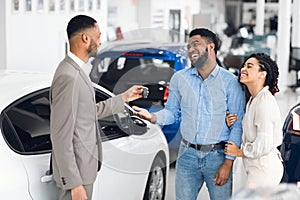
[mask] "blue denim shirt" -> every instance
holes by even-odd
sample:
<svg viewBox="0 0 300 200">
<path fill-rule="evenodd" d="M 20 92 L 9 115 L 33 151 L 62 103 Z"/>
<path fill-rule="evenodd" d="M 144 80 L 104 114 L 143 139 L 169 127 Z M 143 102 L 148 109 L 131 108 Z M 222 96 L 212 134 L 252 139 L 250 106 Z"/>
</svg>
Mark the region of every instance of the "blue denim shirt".
<svg viewBox="0 0 300 200">
<path fill-rule="evenodd" d="M 232 141 L 239 145 L 241 144 L 242 126 L 241 122 L 245 111 L 245 97 L 237 77 L 227 70 L 222 68 L 217 65 L 210 75 L 204 80 L 199 75 L 196 68 L 189 68 L 178 71 L 172 77 L 170 82 L 169 95 L 165 108 L 155 114 L 157 118 L 157 124 L 162 125 L 171 124 L 181 117 L 180 131 L 183 138 L 191 143 L 198 144 L 214 144 L 223 141 Z M 233 113 L 238 115 L 238 120 L 229 129 L 225 122 L 226 112 Z M 234 159 L 234 157 L 227 156 L 225 158 Z"/>
</svg>

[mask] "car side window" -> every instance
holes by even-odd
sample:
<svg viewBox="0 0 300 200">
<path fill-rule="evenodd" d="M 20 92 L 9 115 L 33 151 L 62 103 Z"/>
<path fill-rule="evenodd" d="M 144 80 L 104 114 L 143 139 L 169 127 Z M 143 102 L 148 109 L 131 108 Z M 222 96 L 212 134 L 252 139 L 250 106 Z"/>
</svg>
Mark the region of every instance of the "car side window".
<svg viewBox="0 0 300 200">
<path fill-rule="evenodd" d="M 103 141 L 111 140 L 116 139 L 122 137 L 126 137 L 130 135 L 142 135 L 146 133 L 148 129 L 147 125 L 144 121 L 133 115 L 133 112 L 128 107 L 124 106 L 124 110 L 114 115 L 103 118 L 98 121 L 100 126 L 102 130 L 101 137 Z M 96 90 L 96 102 L 102 101 L 108 99 L 106 98 L 110 98 L 110 96 L 98 90 Z"/>
<path fill-rule="evenodd" d="M 7 142 L 11 148 L 17 152 L 27 154 L 34 154 L 38 153 L 49 152 L 52 148 L 50 140 L 50 114 L 49 93 L 49 89 L 45 89 L 36 92 L 32 94 L 26 96 L 14 103 L 10 106 L 3 112 L 4 118 L 2 122 L 2 128 L 4 136 Z"/>
<path fill-rule="evenodd" d="M 98 120 L 100 127 L 102 130 L 101 137 L 102 141 L 104 141 L 116 139 L 122 137 L 126 137 L 130 135 L 131 129 L 131 125 L 132 121 L 130 117 L 129 110 L 125 107 L 124 111 L 111 116 L 106 117 L 99 120 Z M 98 90 L 96 90 L 96 102 L 103 101 L 109 98 L 110 96 Z"/>
<path fill-rule="evenodd" d="M 90 75 L 92 81 L 103 86 L 111 91 L 113 91 L 117 83 L 121 81 L 128 82 L 132 82 L 141 84 L 142 82 L 149 83 L 157 83 L 160 81 L 168 82 L 173 74 L 174 72 L 174 61 L 170 61 L 161 59 L 149 58 L 130 58 L 121 56 L 117 58 L 110 58 L 105 58 L 97 59 L 94 63 L 93 69 Z M 104 62 L 106 66 L 102 66 Z"/>
</svg>

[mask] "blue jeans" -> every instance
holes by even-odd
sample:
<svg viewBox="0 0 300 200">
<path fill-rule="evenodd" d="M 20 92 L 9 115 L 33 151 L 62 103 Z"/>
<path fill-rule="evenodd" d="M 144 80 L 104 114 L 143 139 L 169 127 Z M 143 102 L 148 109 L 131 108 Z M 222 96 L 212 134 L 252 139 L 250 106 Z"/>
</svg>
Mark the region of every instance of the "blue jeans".
<svg viewBox="0 0 300 200">
<path fill-rule="evenodd" d="M 214 186 L 214 178 L 216 173 L 219 168 L 223 163 L 225 159 L 224 150 L 215 150 L 207 152 L 197 150 L 193 148 L 187 146 L 181 142 L 179 150 L 178 158 L 176 162 L 176 179 L 175 177 L 176 200 L 196 200 L 202 186 L 205 181 L 209 194 L 211 200 L 226 200 L 231 198 L 232 192 L 232 172 L 226 184 L 219 186 Z"/>
</svg>

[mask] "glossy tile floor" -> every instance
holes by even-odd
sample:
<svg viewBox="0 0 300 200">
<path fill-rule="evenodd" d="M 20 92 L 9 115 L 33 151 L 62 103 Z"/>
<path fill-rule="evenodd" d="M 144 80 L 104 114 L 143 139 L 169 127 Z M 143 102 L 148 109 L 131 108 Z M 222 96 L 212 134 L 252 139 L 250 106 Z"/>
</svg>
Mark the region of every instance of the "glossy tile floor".
<svg viewBox="0 0 300 200">
<path fill-rule="evenodd" d="M 300 102 L 300 88 L 295 91 L 292 90 L 288 88 L 286 90 L 282 90 L 277 94 L 275 96 L 277 101 L 280 108 L 281 113 L 283 122 L 287 114 L 292 107 L 298 102 Z M 233 171 L 237 178 L 235 178 L 235 183 L 233 183 L 233 192 L 234 194 L 237 190 L 238 191 L 242 184 L 243 177 L 242 172 L 242 164 L 240 160 L 236 160 L 235 165 Z M 175 200 L 175 169 L 170 167 L 170 171 L 168 179 L 168 184 L 166 200 Z M 209 200 L 209 196 L 205 184 L 204 184 L 198 196 L 197 200 Z"/>
</svg>

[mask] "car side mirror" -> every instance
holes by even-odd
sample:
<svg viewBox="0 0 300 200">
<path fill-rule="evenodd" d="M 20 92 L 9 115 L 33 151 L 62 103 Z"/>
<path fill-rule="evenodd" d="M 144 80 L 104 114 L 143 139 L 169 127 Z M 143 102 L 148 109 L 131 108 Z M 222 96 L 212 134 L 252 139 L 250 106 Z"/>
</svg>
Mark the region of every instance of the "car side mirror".
<svg viewBox="0 0 300 200">
<path fill-rule="evenodd" d="M 295 110 L 291 112 L 292 116 L 291 118 L 292 122 L 291 127 L 293 134 L 298 135 L 300 135 L 300 116 L 298 112 L 295 112 Z"/>
</svg>

